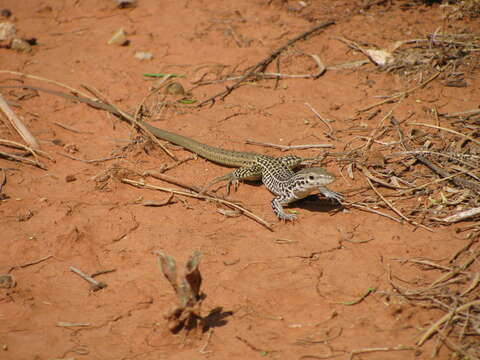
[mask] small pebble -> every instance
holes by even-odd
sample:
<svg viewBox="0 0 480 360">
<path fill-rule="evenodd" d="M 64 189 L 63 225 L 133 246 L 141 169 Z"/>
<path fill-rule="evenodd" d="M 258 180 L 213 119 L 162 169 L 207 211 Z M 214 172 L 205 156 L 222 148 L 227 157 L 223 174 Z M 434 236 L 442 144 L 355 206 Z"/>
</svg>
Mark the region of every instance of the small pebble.
<svg viewBox="0 0 480 360">
<path fill-rule="evenodd" d="M 32 48 L 30 44 L 26 41 L 22 39 L 18 38 L 14 38 L 11 43 L 10 48 L 13 50 L 20 52 L 28 53 L 32 51 Z"/>
<path fill-rule="evenodd" d="M 11 288 L 15 286 L 15 281 L 12 275 L 6 274 L 4 275 L 0 275 L 0 288 Z"/>
<path fill-rule="evenodd" d="M 136 59 L 141 60 L 151 60 L 153 59 L 153 55 L 151 53 L 147 52 L 136 52 L 134 56 Z"/>
<path fill-rule="evenodd" d="M 0 41 L 8 40 L 12 40 L 16 35 L 16 28 L 14 24 L 10 22 L 3 22 L 1 23 L 0 24 Z"/>
<path fill-rule="evenodd" d="M 113 45 L 124 46 L 128 45 L 129 41 L 126 36 L 126 34 L 123 28 L 119 28 L 121 29 L 118 29 L 107 43 L 109 44 L 107 45 Z"/>
<path fill-rule="evenodd" d="M 114 0 L 114 1 L 117 5 L 118 8 L 128 8 L 135 7 L 136 5 L 136 0 Z"/>
<path fill-rule="evenodd" d="M 172 95 L 185 95 L 185 91 L 183 87 L 180 83 L 176 82 L 172 82 L 172 83 L 168 85 L 165 91 L 167 94 Z"/>
<path fill-rule="evenodd" d="M 76 176 L 74 175 L 67 175 L 65 179 L 67 183 L 68 182 L 73 182 L 77 180 Z"/>
</svg>

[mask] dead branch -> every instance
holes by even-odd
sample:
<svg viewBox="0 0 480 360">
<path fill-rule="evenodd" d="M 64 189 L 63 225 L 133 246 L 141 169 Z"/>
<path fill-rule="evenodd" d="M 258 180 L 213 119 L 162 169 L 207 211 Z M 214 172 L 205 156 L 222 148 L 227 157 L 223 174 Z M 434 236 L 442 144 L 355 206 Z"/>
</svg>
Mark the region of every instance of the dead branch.
<svg viewBox="0 0 480 360">
<path fill-rule="evenodd" d="M 200 199 L 215 201 L 217 202 L 236 209 L 243 213 L 248 217 L 258 222 L 265 227 L 273 232 L 272 225 L 267 222 L 258 216 L 239 205 L 233 202 L 223 199 L 216 197 L 201 194 L 194 192 L 185 191 L 177 189 L 160 187 L 124 178 L 120 180 L 125 183 L 130 184 L 137 187 L 150 189 L 163 191 Z"/>
<path fill-rule="evenodd" d="M 217 98 L 220 98 L 222 101 L 227 96 L 234 90 L 240 86 L 244 81 L 251 77 L 255 77 L 256 73 L 263 73 L 268 65 L 274 60 L 286 49 L 294 43 L 300 40 L 305 38 L 315 32 L 319 30 L 327 27 L 331 25 L 335 24 L 335 21 L 329 21 L 319 24 L 290 40 L 284 45 L 279 48 L 273 52 L 267 57 L 259 62 L 255 65 L 249 68 L 249 70 L 243 75 L 231 86 L 227 86 L 225 90 L 214 95 L 198 104 L 197 107 L 200 107 L 211 102 L 214 103 Z"/>
<path fill-rule="evenodd" d="M 31 160 L 23 157 L 8 153 L 2 152 L 0 150 L 0 157 L 2 157 L 6 159 L 20 162 L 35 166 L 40 168 L 47 171 L 47 167 L 42 163 L 38 161 Z"/>
<path fill-rule="evenodd" d="M 432 171 L 443 178 L 451 178 L 451 181 L 456 185 L 462 188 L 468 188 L 473 191 L 480 194 L 480 183 L 476 182 L 472 182 L 466 179 L 453 176 L 450 173 L 434 164 L 422 155 L 417 153 L 414 153 L 415 158 L 426 166 Z M 405 137 L 403 132 L 399 125 L 398 121 L 392 116 L 390 119 L 392 124 L 397 130 L 399 134 L 401 142 L 405 150 L 412 151 L 410 147 L 404 140 Z"/>
</svg>

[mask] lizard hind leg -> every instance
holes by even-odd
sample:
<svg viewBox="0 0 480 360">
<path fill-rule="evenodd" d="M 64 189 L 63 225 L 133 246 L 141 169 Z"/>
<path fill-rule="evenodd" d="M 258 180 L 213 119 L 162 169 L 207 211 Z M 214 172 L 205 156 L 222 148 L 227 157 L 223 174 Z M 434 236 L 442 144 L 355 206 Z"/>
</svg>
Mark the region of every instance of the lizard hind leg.
<svg viewBox="0 0 480 360">
<path fill-rule="evenodd" d="M 237 190 L 239 181 L 234 177 L 233 172 L 226 175 L 218 177 L 209 182 L 208 184 L 203 187 L 200 193 L 203 194 L 207 192 L 209 188 L 213 186 L 213 185 L 223 181 L 227 181 L 226 187 L 227 189 L 227 196 L 230 192 L 230 186 L 233 184 L 235 191 Z"/>
<path fill-rule="evenodd" d="M 227 189 L 227 194 L 229 194 L 231 185 L 233 185 L 236 192 L 240 181 L 247 180 L 260 180 L 262 177 L 262 171 L 260 167 L 255 165 L 248 167 L 242 167 L 235 170 L 234 171 L 223 176 L 218 177 L 209 182 L 202 190 L 202 193 L 206 192 L 210 187 L 219 182 L 223 181 L 227 181 L 226 187 Z"/>
</svg>

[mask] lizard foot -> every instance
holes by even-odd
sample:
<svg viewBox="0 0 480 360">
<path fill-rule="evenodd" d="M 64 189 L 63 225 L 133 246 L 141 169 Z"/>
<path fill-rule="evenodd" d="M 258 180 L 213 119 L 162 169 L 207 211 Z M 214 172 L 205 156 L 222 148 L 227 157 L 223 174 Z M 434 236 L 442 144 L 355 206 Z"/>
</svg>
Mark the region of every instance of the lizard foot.
<svg viewBox="0 0 480 360">
<path fill-rule="evenodd" d="M 321 194 L 323 194 L 326 198 L 331 199 L 337 200 L 340 204 L 344 199 L 344 198 L 341 194 L 328 189 L 329 188 L 324 187 L 320 187 L 319 189 Z"/>
<path fill-rule="evenodd" d="M 294 214 L 289 214 L 285 213 L 281 204 L 277 198 L 274 198 L 271 203 L 272 205 L 273 210 L 276 215 L 280 220 L 289 221 L 293 221 L 297 219 L 297 216 Z"/>
</svg>

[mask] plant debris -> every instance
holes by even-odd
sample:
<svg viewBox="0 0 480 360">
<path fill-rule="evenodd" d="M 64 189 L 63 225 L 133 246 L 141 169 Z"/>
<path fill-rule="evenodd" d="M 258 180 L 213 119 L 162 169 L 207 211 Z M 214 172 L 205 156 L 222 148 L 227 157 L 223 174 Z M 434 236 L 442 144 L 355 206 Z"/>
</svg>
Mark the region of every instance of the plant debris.
<svg viewBox="0 0 480 360">
<path fill-rule="evenodd" d="M 202 277 L 198 268 L 203 253 L 195 250 L 185 266 L 184 273 L 178 276 L 176 262 L 173 257 L 162 252 L 156 252 L 159 266 L 162 272 L 173 288 L 177 297 L 177 306 L 173 307 L 166 315 L 169 331 L 177 332 L 184 328 L 188 331 L 194 329 L 203 324 L 203 318 L 201 314 L 201 304 L 205 296 L 200 289 L 202 281 Z"/>
<path fill-rule="evenodd" d="M 390 275 L 390 282 L 395 291 L 387 296 L 398 296 L 411 305 L 440 310 L 444 314 L 427 327 L 417 342 L 417 345 L 421 346 L 430 339 L 436 336 L 441 340 L 436 342 L 432 358 L 445 346 L 454 351 L 464 359 L 480 359 L 480 302 L 478 288 L 480 284 L 480 269 L 479 265 L 480 249 L 478 245 L 480 234 L 478 233 L 471 237 L 470 245 L 458 253 L 445 265 L 439 264 L 433 261 L 410 259 L 396 259 L 403 263 L 412 263 L 426 270 L 443 272 L 435 281 L 416 289 L 409 289 L 394 282 Z"/>
</svg>

